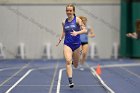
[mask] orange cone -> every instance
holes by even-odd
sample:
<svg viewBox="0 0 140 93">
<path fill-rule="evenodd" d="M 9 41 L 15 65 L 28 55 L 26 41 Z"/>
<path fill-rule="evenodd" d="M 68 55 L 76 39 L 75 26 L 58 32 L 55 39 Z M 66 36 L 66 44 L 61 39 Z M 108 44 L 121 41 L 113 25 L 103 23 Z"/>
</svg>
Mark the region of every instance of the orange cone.
<svg viewBox="0 0 140 93">
<path fill-rule="evenodd" d="M 101 70 L 100 64 L 98 64 L 96 69 L 96 73 L 99 75 L 101 75 L 102 71 Z"/>
</svg>

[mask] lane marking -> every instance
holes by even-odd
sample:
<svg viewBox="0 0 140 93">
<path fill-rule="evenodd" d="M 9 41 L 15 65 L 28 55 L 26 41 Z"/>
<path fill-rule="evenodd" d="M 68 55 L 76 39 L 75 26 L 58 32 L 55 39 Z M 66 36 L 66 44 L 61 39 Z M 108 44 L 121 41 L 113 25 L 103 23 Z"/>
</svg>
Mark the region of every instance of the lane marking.
<svg viewBox="0 0 140 93">
<path fill-rule="evenodd" d="M 121 69 L 123 69 L 127 72 L 137 77 L 138 78 L 140 78 L 140 75 L 137 74 L 131 71 L 126 68 L 121 67 Z"/>
<path fill-rule="evenodd" d="M 20 69 L 22 67 L 7 67 L 9 68 L 4 68 L 0 69 L 0 72 L 7 70 L 9 70 Z"/>
<path fill-rule="evenodd" d="M 52 93 L 52 91 L 55 79 L 58 67 L 58 63 L 59 63 L 58 61 L 55 67 L 55 69 L 52 80 L 51 81 L 50 90 L 49 88 L 49 93 Z"/>
<path fill-rule="evenodd" d="M 99 78 L 99 80 L 102 85 L 99 86 L 101 86 L 108 90 L 109 92 L 110 93 L 116 93 L 109 87 L 108 87 L 100 77 L 93 68 L 89 67 L 88 63 L 87 66 L 91 71 L 92 75 L 97 77 L 98 80 Z M 67 69 L 64 68 L 62 69 L 60 69 L 59 72 L 58 80 L 56 93 L 60 93 L 61 82 L 62 76 L 62 72 Z"/>
<path fill-rule="evenodd" d="M 105 83 L 101 78 L 96 72 L 93 68 L 89 68 L 92 70 L 92 74 L 97 77 L 97 80 L 98 78 L 101 84 L 102 84 L 105 89 L 106 89 L 111 93 L 115 93 L 111 88 L 106 85 L 108 84 L 105 84 Z"/>
<path fill-rule="evenodd" d="M 28 68 L 33 68 L 37 70 L 52 69 L 54 67 L 38 67 L 40 68 L 36 67 L 28 66 Z M 7 70 L 11 70 L 20 69 L 22 67 L 11 67 L 7 68 L 4 68 L 0 69 L 0 72 Z M 60 65 L 59 67 L 61 67 Z M 62 65 L 62 67 L 63 67 L 63 66 Z"/>
<path fill-rule="evenodd" d="M 27 64 L 25 65 L 20 69 L 11 76 L 9 77 L 0 84 L 0 88 L 1 87 L 10 80 L 22 71 L 26 68 L 28 68 L 26 67 L 30 64 Z"/>
<path fill-rule="evenodd" d="M 50 87 L 50 85 L 17 85 L 17 87 Z M 99 87 L 104 85 L 75 85 L 78 87 L 93 87 L 94 86 L 95 87 Z M 64 86 L 62 87 L 67 86 L 69 85 L 67 85 L 61 85 L 61 87 Z M 3 85 L 6 86 L 13 86 L 11 85 Z M 56 86 L 58 85 L 53 85 Z"/>
<path fill-rule="evenodd" d="M 91 70 L 92 75 L 97 78 L 106 90 L 108 90 L 109 93 L 115 93 L 111 88 L 106 85 L 108 84 L 105 84 L 105 83 L 102 79 L 96 72 L 94 69 L 95 68 L 90 67 L 87 63 L 85 63 L 87 67 Z"/>
<path fill-rule="evenodd" d="M 107 68 L 120 67 L 129 67 L 140 66 L 140 63 L 132 63 L 128 64 L 118 64 L 106 65 L 102 65 L 101 68 Z M 4 68 L 0 69 L 0 71 L 8 70 L 19 69 L 19 67 L 10 67 L 8 68 Z M 54 67 L 39 67 L 35 70 L 42 70 L 50 68 L 50 69 Z M 92 66 L 92 68 L 96 68 L 96 66 Z M 64 66 L 60 66 L 58 67 L 62 67 Z M 30 67 L 29 65 L 28 67 Z M 33 68 L 34 68 L 34 67 L 33 66 Z M 36 68 L 36 67 L 35 66 L 35 68 Z"/>
<path fill-rule="evenodd" d="M 101 66 L 101 68 L 108 68 L 121 67 L 127 67 L 140 66 L 140 63 L 133 63 L 129 64 L 118 64 L 106 65 Z M 94 68 L 96 68 L 95 65 Z"/>
<path fill-rule="evenodd" d="M 60 93 L 60 89 L 62 76 L 62 72 L 67 69 L 64 68 L 62 69 L 60 69 L 59 72 L 58 80 L 56 93 Z"/>
<path fill-rule="evenodd" d="M 33 69 L 31 69 L 27 71 L 16 83 L 5 92 L 6 93 L 12 92 L 10 91 L 15 88 L 21 81 L 33 71 Z"/>
</svg>

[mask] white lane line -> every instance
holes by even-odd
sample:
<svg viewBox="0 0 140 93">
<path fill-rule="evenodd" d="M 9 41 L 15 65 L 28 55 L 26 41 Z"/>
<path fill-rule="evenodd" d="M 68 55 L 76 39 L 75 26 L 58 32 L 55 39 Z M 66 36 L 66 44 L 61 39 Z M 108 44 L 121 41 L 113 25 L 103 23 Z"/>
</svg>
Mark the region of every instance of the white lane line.
<svg viewBox="0 0 140 93">
<path fill-rule="evenodd" d="M 96 77 L 97 77 L 97 78 L 106 90 L 108 90 L 109 93 L 115 93 L 111 88 L 106 85 L 108 84 L 105 84 L 105 83 L 102 79 L 96 72 L 94 69 L 95 68 L 90 67 L 86 62 L 86 66 L 90 69 L 93 76 Z"/>
<path fill-rule="evenodd" d="M 40 67 L 36 69 L 39 70 L 43 70 L 48 69 L 52 69 L 54 67 Z M 63 68 L 65 66 L 60 66 L 59 64 L 59 68 Z"/>
<path fill-rule="evenodd" d="M 52 91 L 55 79 L 58 67 L 58 63 L 60 62 L 57 62 L 57 66 L 56 64 L 55 69 L 52 80 L 51 81 L 50 90 L 49 88 L 49 93 L 52 93 Z"/>
<path fill-rule="evenodd" d="M 133 63 L 129 64 L 118 64 L 106 65 L 101 66 L 101 68 L 108 68 L 121 67 L 127 67 L 140 66 L 140 63 Z M 92 68 L 97 68 L 95 66 Z"/>
<path fill-rule="evenodd" d="M 102 65 L 101 68 L 107 68 L 120 67 L 127 67 L 140 66 L 140 63 L 132 63 L 128 64 L 129 63 L 125 64 L 118 64 L 106 65 Z M 0 71 L 8 70 L 19 69 L 21 67 L 10 67 L 6 68 L 1 68 Z M 41 70 L 50 68 L 54 68 L 52 67 L 41 67 L 37 68 L 37 69 Z M 96 66 L 91 66 L 94 68 L 96 68 Z M 60 66 L 58 67 L 62 67 L 64 66 Z M 29 67 L 29 66 L 28 65 L 28 67 Z"/>
<path fill-rule="evenodd" d="M 16 83 L 5 92 L 6 93 L 10 93 L 10 91 L 16 87 L 23 79 L 33 71 L 33 69 L 31 69 L 27 71 Z"/>
<path fill-rule="evenodd" d="M 56 93 L 60 93 L 60 88 L 61 84 L 62 74 L 63 70 L 65 70 L 65 68 L 61 69 L 60 68 L 59 73 L 58 80 Z"/>
<path fill-rule="evenodd" d="M 137 77 L 138 78 L 140 78 L 140 75 L 137 74 L 125 68 L 121 67 L 121 69 L 123 69 L 127 72 Z"/>
<path fill-rule="evenodd" d="M 9 77 L 0 84 L 0 88 L 1 87 L 10 80 L 22 71 L 26 68 L 28 68 L 26 67 L 30 64 L 27 64 L 25 65 L 20 69 L 11 76 Z"/>
<path fill-rule="evenodd" d="M 98 78 L 98 79 L 105 89 L 106 89 L 111 93 L 115 93 L 111 88 L 106 85 L 108 84 L 105 84 L 105 83 L 102 79 L 96 72 L 93 68 L 89 68 L 92 70 L 92 74 Z"/>
<path fill-rule="evenodd" d="M 1 68 L 0 71 L 10 70 L 19 69 L 22 67 L 8 67 L 6 68 Z"/>
<path fill-rule="evenodd" d="M 50 87 L 50 85 L 17 85 L 17 87 Z M 75 85 L 78 87 L 93 87 L 94 86 L 95 87 L 99 87 L 104 85 Z M 61 87 L 67 86 L 69 85 L 61 85 Z M 6 86 L 13 86 L 11 85 L 3 85 Z M 58 85 L 53 85 L 56 86 Z"/>
</svg>

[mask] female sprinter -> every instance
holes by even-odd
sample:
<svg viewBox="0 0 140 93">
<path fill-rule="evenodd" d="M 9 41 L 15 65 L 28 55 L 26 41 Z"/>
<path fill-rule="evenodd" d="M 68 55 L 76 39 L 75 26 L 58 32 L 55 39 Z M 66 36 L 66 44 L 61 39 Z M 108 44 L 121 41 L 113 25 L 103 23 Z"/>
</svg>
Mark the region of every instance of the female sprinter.
<svg viewBox="0 0 140 93">
<path fill-rule="evenodd" d="M 87 54 L 88 50 L 88 37 L 95 37 L 95 35 L 93 29 L 93 28 L 87 26 L 87 18 L 83 16 L 79 16 L 79 17 L 82 21 L 85 26 L 86 26 L 87 31 L 88 32 L 80 35 L 81 42 L 82 56 L 80 61 L 81 65 L 83 65 L 86 59 Z M 81 70 L 82 70 L 82 69 L 81 68 Z"/>
<path fill-rule="evenodd" d="M 80 47 L 81 43 L 80 38 L 80 34 L 86 33 L 87 31 L 85 27 L 80 18 L 76 17 L 75 14 L 75 6 L 71 4 L 68 4 L 66 7 L 66 13 L 68 18 L 65 18 L 67 19 L 63 21 L 62 24 L 63 30 L 60 38 L 57 45 L 55 46 L 58 46 L 61 41 L 64 37 L 65 36 L 64 42 L 64 46 L 63 49 L 64 55 L 66 62 L 66 72 L 68 77 L 69 83 L 69 87 L 72 88 L 74 87 L 74 84 L 72 80 L 72 67 L 71 65 L 73 60 L 73 64 L 75 68 L 77 68 L 80 57 Z"/>
</svg>

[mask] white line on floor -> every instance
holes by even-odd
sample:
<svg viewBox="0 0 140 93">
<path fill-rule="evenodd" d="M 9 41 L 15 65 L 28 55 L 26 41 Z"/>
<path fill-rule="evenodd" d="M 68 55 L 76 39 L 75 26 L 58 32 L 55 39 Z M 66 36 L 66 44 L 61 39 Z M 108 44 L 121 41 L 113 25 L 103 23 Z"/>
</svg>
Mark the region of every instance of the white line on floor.
<svg viewBox="0 0 140 93">
<path fill-rule="evenodd" d="M 31 69 L 27 71 L 16 83 L 5 92 L 6 93 L 10 93 L 10 91 L 16 87 L 21 81 L 33 71 L 33 69 Z"/>
</svg>

